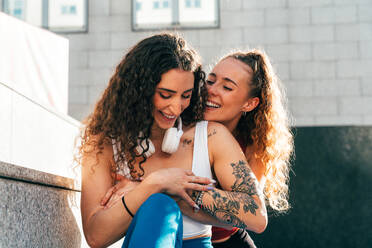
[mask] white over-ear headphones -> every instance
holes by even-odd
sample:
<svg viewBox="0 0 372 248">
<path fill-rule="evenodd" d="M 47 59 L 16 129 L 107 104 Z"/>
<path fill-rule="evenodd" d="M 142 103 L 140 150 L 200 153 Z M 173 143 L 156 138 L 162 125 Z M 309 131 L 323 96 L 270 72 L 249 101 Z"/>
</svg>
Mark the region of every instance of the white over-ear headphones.
<svg viewBox="0 0 372 248">
<path fill-rule="evenodd" d="M 179 145 L 180 139 L 183 134 L 182 127 L 182 121 L 180 116 L 177 121 L 178 121 L 178 126 L 177 128 L 173 127 L 168 129 L 165 134 L 163 139 L 162 146 L 162 150 L 163 152 L 171 154 L 177 151 Z M 155 153 L 155 148 L 151 140 L 147 139 L 149 144 L 148 151 L 144 154 L 147 158 L 151 156 L 151 155 Z M 141 155 L 146 145 L 146 139 L 145 139 L 136 147 L 136 151 Z"/>
</svg>

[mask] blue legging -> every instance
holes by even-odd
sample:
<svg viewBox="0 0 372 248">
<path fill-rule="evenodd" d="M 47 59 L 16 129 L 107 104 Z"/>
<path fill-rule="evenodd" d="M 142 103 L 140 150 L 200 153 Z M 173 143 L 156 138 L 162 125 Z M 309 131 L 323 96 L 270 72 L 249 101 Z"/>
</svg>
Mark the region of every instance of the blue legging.
<svg viewBox="0 0 372 248">
<path fill-rule="evenodd" d="M 158 193 L 150 196 L 141 206 L 134 217 L 128 229 L 122 248 L 138 248 L 142 247 L 167 248 L 212 248 L 210 237 L 207 237 L 182 241 L 183 233 L 182 214 L 176 202 L 171 198 L 164 194 Z"/>
</svg>

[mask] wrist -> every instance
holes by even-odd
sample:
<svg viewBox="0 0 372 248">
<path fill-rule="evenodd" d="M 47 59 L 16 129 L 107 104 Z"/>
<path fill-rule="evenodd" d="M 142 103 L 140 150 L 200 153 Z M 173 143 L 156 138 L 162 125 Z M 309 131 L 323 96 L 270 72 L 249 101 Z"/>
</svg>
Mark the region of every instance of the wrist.
<svg viewBox="0 0 372 248">
<path fill-rule="evenodd" d="M 157 180 L 157 177 L 153 175 L 155 173 L 153 173 L 151 174 L 143 180 L 141 184 L 143 184 L 153 193 L 161 193 L 165 191 L 165 188 L 161 181 Z"/>
</svg>

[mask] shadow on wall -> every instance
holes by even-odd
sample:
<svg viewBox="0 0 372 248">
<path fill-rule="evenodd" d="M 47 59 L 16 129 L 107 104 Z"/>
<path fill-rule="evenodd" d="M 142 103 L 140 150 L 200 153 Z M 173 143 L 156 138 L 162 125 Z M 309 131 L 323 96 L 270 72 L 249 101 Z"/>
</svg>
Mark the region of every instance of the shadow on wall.
<svg viewBox="0 0 372 248">
<path fill-rule="evenodd" d="M 305 127 L 303 128 L 296 128 L 295 147 L 296 156 L 290 181 L 290 201 L 292 208 L 288 214 L 270 217 L 268 227 L 262 235 L 251 234 L 258 248 L 260 247 L 372 247 L 372 216 L 371 212 L 372 202 L 372 127 Z"/>
<path fill-rule="evenodd" d="M 1 205 L 0 218 L 1 216 L 0 225 L 4 232 L 0 238 L 0 247 L 81 247 L 81 238 L 79 229 L 73 214 L 70 208 L 69 197 L 70 192 L 67 190 L 8 179 L 0 178 L 0 190 L 4 204 Z"/>
</svg>

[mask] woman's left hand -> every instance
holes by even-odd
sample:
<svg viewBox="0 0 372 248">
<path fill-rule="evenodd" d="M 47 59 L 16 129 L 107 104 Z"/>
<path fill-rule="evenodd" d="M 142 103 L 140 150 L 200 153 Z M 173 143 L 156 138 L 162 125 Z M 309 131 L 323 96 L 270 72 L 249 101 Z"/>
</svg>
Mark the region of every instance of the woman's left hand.
<svg viewBox="0 0 372 248">
<path fill-rule="evenodd" d="M 121 180 L 117 183 L 117 184 L 110 188 L 102 199 L 101 201 L 101 205 L 105 207 L 105 209 L 107 209 L 114 205 L 117 201 L 118 201 L 127 193 L 134 189 L 140 182 L 141 181 L 133 181 L 126 178 L 125 178 Z"/>
</svg>

